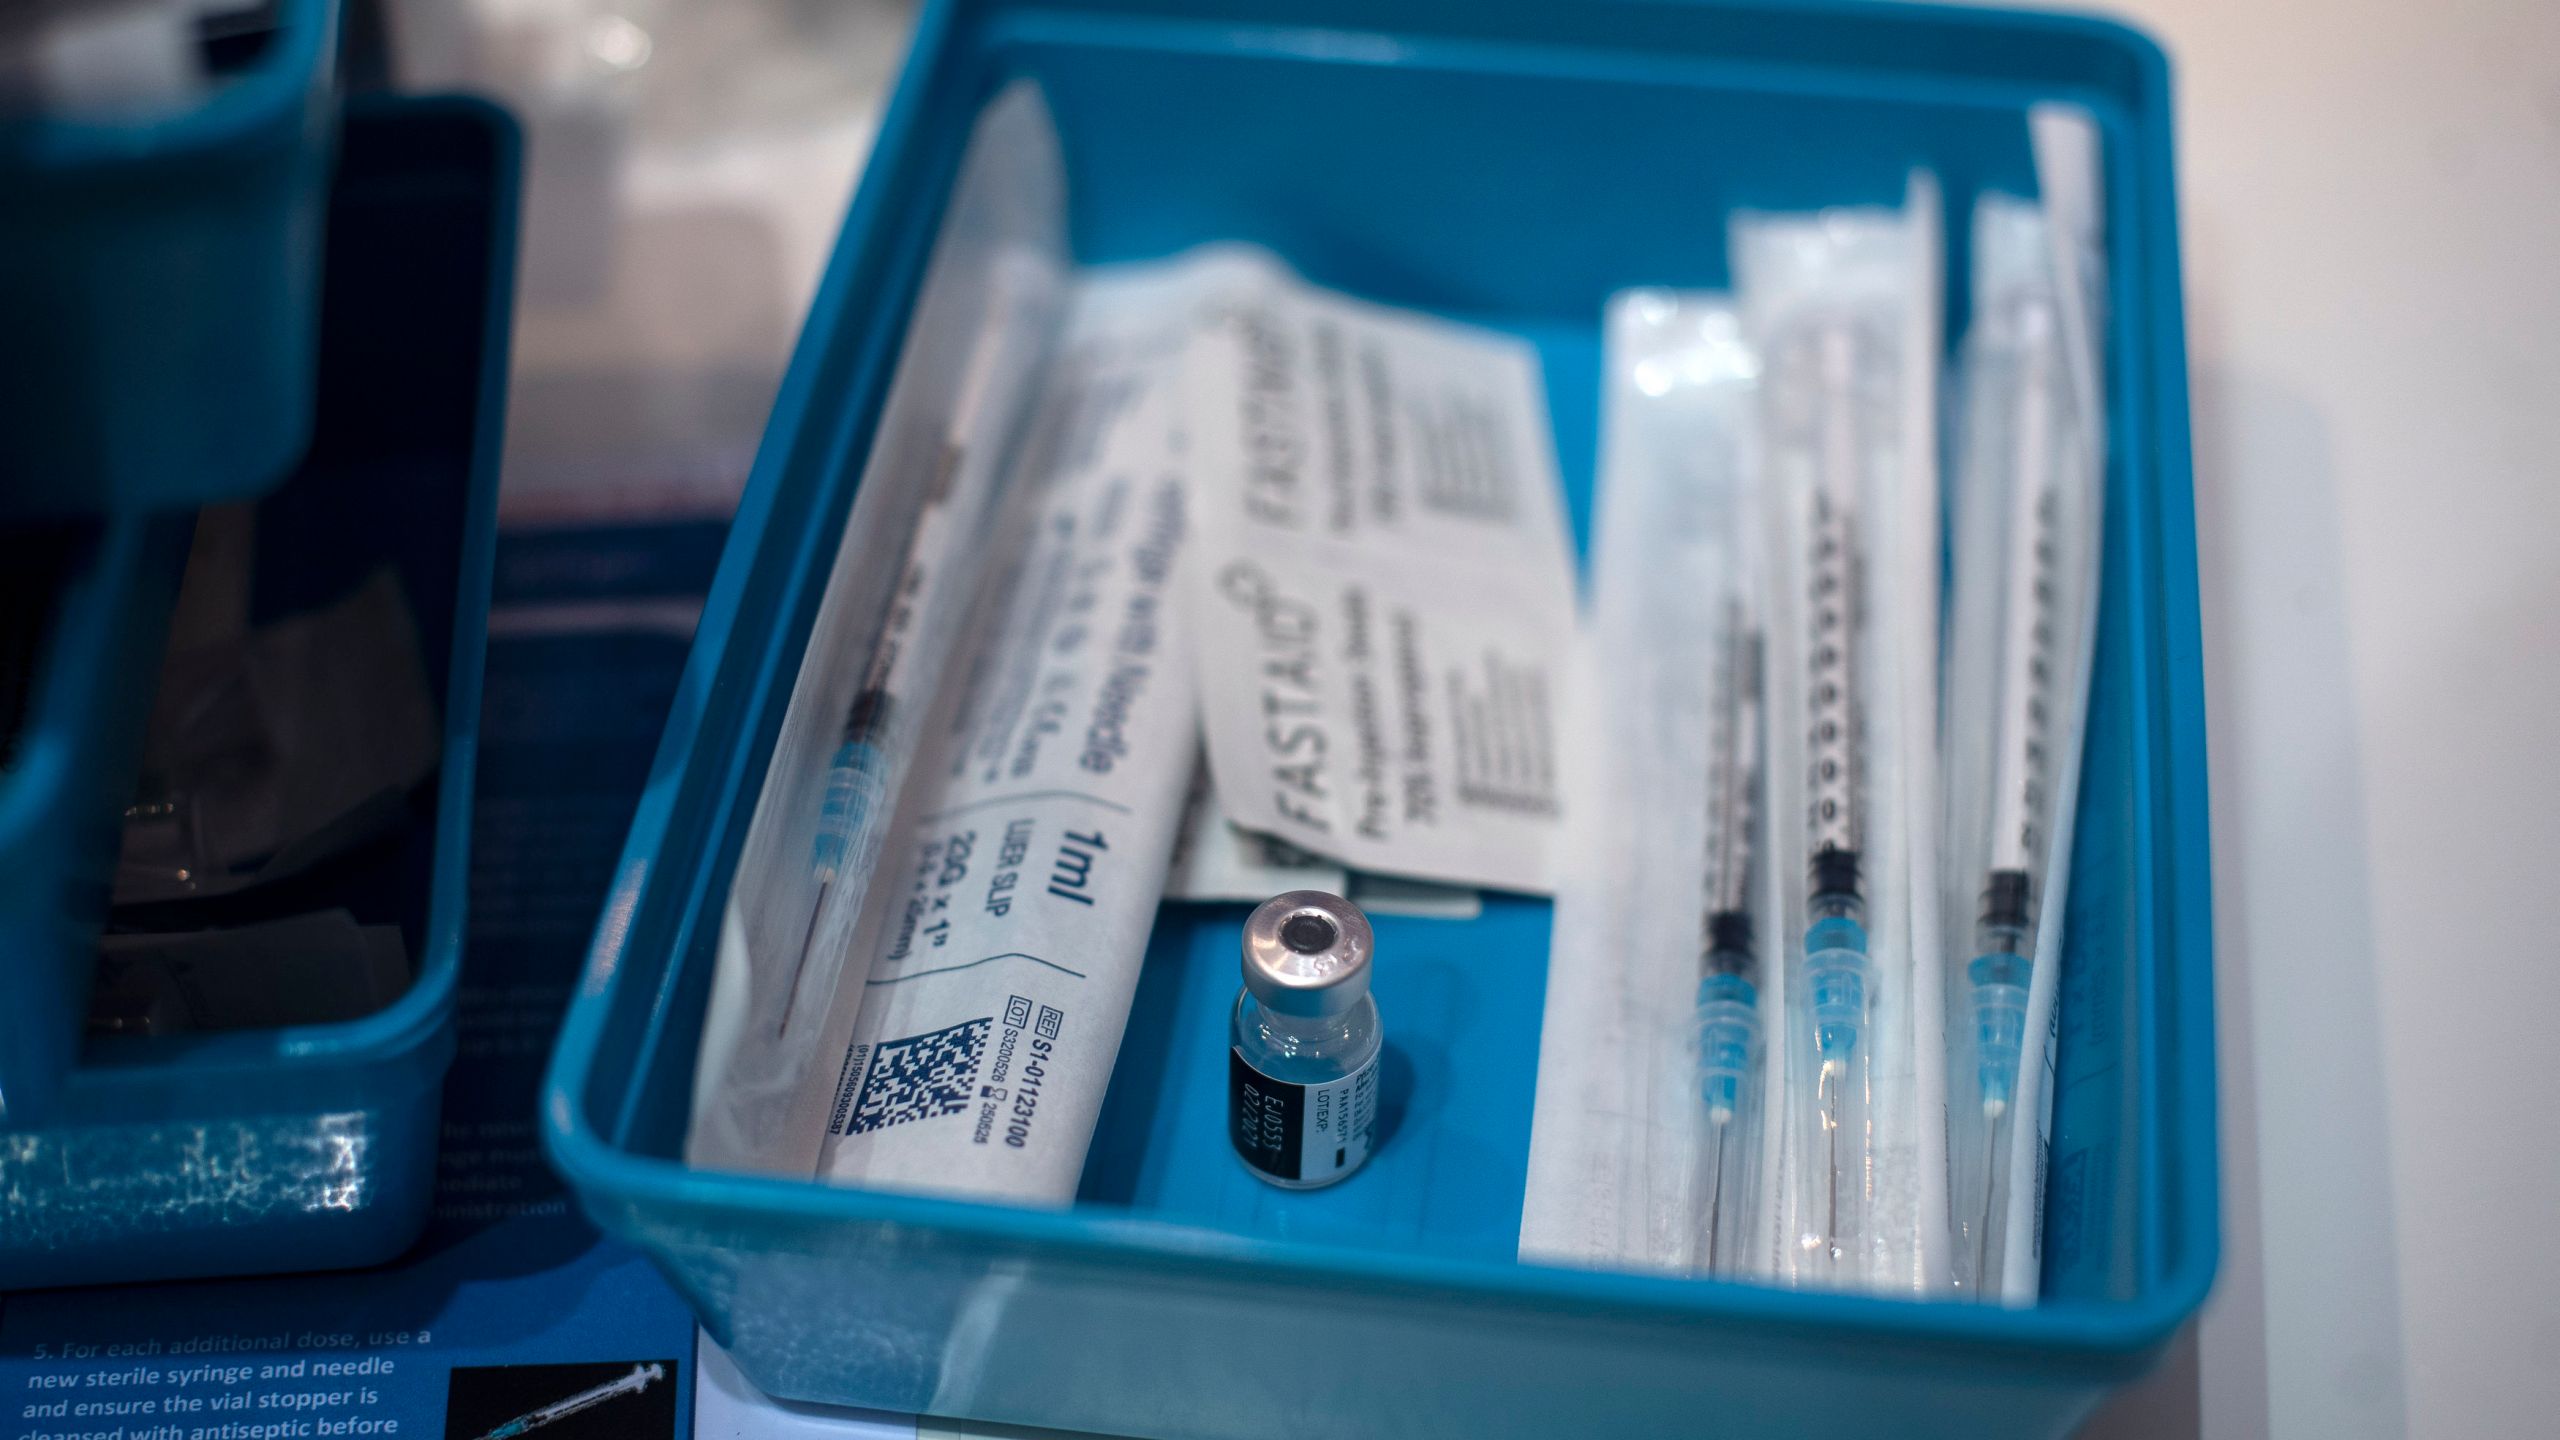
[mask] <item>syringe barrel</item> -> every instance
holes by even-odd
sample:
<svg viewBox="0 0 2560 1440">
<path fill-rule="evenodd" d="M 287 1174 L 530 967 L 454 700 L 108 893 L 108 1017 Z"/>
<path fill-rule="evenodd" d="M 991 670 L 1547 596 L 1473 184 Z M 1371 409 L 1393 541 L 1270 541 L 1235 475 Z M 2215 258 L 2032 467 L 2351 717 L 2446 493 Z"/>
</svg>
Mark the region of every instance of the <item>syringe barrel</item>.
<svg viewBox="0 0 2560 1440">
<path fill-rule="evenodd" d="M 1760 646 L 1740 600 L 1728 599 L 1722 610 L 1723 639 L 1718 660 L 1718 701 L 1709 729 L 1709 810 L 1705 867 L 1708 911 L 1711 917 L 1732 916 L 1747 927 L 1738 949 L 1749 950 L 1747 910 L 1750 906 L 1759 800 L 1760 750 Z"/>
</svg>

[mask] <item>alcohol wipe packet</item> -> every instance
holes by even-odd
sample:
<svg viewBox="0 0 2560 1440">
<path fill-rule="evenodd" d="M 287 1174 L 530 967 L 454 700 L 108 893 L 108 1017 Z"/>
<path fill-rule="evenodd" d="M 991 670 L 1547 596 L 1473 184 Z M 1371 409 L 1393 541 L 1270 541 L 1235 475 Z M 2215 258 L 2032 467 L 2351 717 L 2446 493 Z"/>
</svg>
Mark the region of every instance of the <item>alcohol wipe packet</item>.
<svg viewBox="0 0 2560 1440">
<path fill-rule="evenodd" d="M 1263 253 L 1224 246 L 1190 258 L 1216 278 L 1182 370 L 1194 440 L 1199 540 L 1194 577 L 1203 722 L 1218 797 L 1228 820 L 1363 871 L 1468 886 L 1547 893 L 1566 800 L 1560 772 L 1561 709 L 1575 620 L 1573 570 L 1537 355 L 1521 340 L 1312 288 Z"/>
</svg>

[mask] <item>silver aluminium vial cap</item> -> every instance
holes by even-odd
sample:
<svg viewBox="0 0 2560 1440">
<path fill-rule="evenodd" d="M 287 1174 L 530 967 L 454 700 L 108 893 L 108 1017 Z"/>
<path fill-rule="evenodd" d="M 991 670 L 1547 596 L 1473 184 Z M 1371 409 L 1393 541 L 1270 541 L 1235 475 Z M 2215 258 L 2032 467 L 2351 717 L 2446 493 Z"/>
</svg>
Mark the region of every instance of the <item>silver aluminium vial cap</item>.
<svg viewBox="0 0 2560 1440">
<path fill-rule="evenodd" d="M 1348 1010 L 1367 993 L 1374 936 L 1366 915 L 1348 900 L 1324 891 L 1304 890 L 1281 893 L 1255 908 L 1243 930 L 1242 963 L 1244 985 L 1265 1007 L 1279 1014 L 1303 1017 L 1329 1016 Z"/>
</svg>

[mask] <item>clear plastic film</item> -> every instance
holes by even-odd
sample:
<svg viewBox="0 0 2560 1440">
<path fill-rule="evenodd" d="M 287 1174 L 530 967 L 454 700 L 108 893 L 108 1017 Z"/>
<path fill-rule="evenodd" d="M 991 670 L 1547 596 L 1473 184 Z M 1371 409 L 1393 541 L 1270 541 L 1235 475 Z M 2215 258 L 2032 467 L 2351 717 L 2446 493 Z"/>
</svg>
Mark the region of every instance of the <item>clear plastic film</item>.
<svg viewBox="0 0 2560 1440">
<path fill-rule="evenodd" d="M 1763 1157 L 1773 1131 L 1765 1038 L 1777 1002 L 1766 913 L 1777 893 L 1764 854 L 1761 584 L 1751 439 L 1757 366 L 1732 303 L 1722 295 L 1642 290 L 1615 296 L 1607 310 L 1602 477 L 1592 618 L 1580 667 L 1570 759 L 1579 806 L 1559 885 L 1522 1237 L 1523 1256 L 1560 1262 L 1729 1274 L 1765 1270 L 1771 1250 Z"/>
<path fill-rule="evenodd" d="M 1953 491 L 1955 583 L 1949 676 L 1944 905 L 1950 1064 L 1949 1131 L 1954 1282 L 1961 1291 L 2023 1303 L 2034 1298 L 2040 1245 L 2034 1205 L 2050 1112 L 2054 1002 L 2097 592 L 2102 447 L 2097 428 L 2089 292 L 2072 293 L 2095 268 L 2093 232 L 2022 199 L 1989 194 L 1972 215 L 1972 316 L 1966 333 Z"/>
<path fill-rule="evenodd" d="M 1784 1089 L 1777 1267 L 1798 1283 L 1917 1292 L 1939 1282 L 1945 1267 L 1943 1072 L 1935 852 L 1938 562 L 1935 394 L 1940 323 L 1938 202 L 1934 182 L 1917 175 L 1905 207 L 1738 217 L 1731 246 L 1748 333 L 1762 364 L 1758 436 L 1771 525 L 1766 667 L 1771 758 L 1770 865 L 1783 882 L 1776 927 L 1786 975 L 1785 1022 L 1776 1044 Z"/>
<path fill-rule="evenodd" d="M 705 1167 L 810 1174 L 822 1136 L 788 1122 L 814 1062 L 835 1066 L 819 1042 L 848 955 L 879 917 L 865 902 L 902 779 L 911 771 L 920 719 L 941 687 L 954 639 L 987 564 L 982 542 L 1008 473 L 1005 458 L 1023 427 L 1035 379 L 1057 330 L 1067 279 L 1063 166 L 1054 129 L 1037 88 L 1023 83 L 998 98 L 979 120 L 921 288 L 914 319 L 760 794 L 732 887 L 702 1046 L 687 1159 Z"/>
</svg>

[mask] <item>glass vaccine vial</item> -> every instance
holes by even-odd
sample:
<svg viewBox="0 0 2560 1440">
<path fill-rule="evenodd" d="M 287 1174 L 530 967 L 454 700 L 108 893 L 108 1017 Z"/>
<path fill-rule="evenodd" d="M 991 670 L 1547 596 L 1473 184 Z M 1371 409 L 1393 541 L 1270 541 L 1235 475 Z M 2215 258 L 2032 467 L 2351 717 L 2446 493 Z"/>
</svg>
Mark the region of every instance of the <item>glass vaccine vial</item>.
<svg viewBox="0 0 2560 1440">
<path fill-rule="evenodd" d="M 1366 1162 L 1374 1140 L 1382 1033 L 1369 988 L 1373 933 L 1365 914 L 1343 897 L 1320 891 L 1292 891 L 1257 906 L 1244 926 L 1242 950 L 1243 985 L 1231 1014 L 1230 1138 L 1247 1168 L 1260 1179 L 1284 1188 L 1313 1189 L 1342 1180 Z"/>
</svg>

